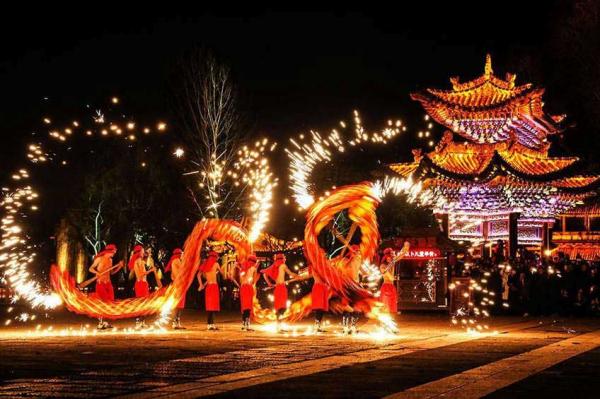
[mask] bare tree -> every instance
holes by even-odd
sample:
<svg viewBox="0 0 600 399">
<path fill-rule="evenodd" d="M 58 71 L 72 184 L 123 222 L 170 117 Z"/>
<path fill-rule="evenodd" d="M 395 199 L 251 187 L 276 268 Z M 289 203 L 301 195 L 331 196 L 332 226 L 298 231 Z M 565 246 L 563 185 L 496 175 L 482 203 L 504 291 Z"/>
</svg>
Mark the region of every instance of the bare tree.
<svg viewBox="0 0 600 399">
<path fill-rule="evenodd" d="M 188 189 L 197 208 L 202 217 L 233 217 L 232 213 L 239 210 L 240 189 L 224 181 L 235 160 L 237 145 L 241 139 L 239 110 L 237 94 L 228 67 L 222 63 L 208 50 L 200 49 L 194 51 L 183 61 L 181 79 L 182 85 L 176 94 L 180 116 L 192 164 L 194 169 L 186 174 L 191 176 L 192 180 Z"/>
</svg>

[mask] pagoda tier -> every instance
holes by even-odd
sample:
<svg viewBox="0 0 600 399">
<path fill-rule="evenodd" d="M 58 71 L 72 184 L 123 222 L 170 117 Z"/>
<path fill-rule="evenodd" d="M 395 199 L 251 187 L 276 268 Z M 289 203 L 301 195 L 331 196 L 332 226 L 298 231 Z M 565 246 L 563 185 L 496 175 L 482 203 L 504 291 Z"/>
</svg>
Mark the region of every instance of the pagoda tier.
<svg viewBox="0 0 600 399">
<path fill-rule="evenodd" d="M 547 143 L 547 136 L 561 131 L 558 124 L 563 118 L 562 116 L 551 116 L 544 113 L 542 97 L 544 90 L 540 88 L 533 88 L 531 84 L 515 85 L 516 74 L 507 74 L 504 80 L 494 75 L 491 64 L 491 57 L 487 55 L 483 76 L 461 84 L 458 78 L 451 78 L 452 90 L 425 89 L 425 91 L 411 94 L 411 98 L 420 102 L 426 111 L 434 120 L 466 138 L 478 143 L 497 143 L 510 140 L 514 136 L 518 142 L 530 148 L 541 148 Z"/>
<path fill-rule="evenodd" d="M 518 143 L 505 142 L 493 144 L 460 143 L 453 141 L 452 132 L 446 132 L 434 151 L 424 154 L 419 150 L 413 151 L 414 161 L 407 163 L 391 164 L 390 168 L 402 177 L 410 176 L 421 183 L 441 200 L 434 211 L 441 213 L 463 212 L 476 213 L 498 212 L 503 213 L 518 212 L 527 217 L 551 218 L 560 213 L 565 212 L 590 195 L 592 188 L 599 182 L 599 176 L 567 175 L 579 159 L 575 157 L 547 157 L 547 148 L 543 151 L 534 151 Z"/>
</svg>

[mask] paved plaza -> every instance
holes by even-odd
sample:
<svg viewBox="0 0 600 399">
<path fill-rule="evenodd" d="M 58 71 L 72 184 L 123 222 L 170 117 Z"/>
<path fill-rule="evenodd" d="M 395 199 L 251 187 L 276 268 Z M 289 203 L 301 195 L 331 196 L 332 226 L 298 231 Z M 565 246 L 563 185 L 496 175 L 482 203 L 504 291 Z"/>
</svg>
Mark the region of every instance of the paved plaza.
<svg viewBox="0 0 600 399">
<path fill-rule="evenodd" d="M 381 334 L 376 324 L 363 322 L 358 337 L 342 337 L 336 320 L 332 319 L 326 333 L 313 335 L 308 321 L 294 325 L 287 334 L 278 334 L 258 326 L 254 332 L 240 332 L 237 314 L 220 314 L 219 332 L 207 332 L 200 313 L 189 311 L 184 315 L 188 330 L 130 334 L 122 330 L 131 326 L 131 321 L 116 322 L 117 331 L 95 333 L 90 319 L 66 315 L 43 323 L 43 328 L 34 333 L 35 325 L 4 327 L 0 332 L 0 397 L 54 397 L 87 398 L 112 397 L 147 398 L 241 397 L 246 398 L 340 398 L 355 397 L 424 398 L 533 397 L 595 397 L 600 388 L 596 373 L 600 358 L 600 320 L 547 318 L 493 318 L 490 328 L 496 333 L 477 334 L 466 333 L 451 324 L 446 316 L 439 314 L 410 314 L 397 316 L 401 332 L 396 338 Z"/>
</svg>

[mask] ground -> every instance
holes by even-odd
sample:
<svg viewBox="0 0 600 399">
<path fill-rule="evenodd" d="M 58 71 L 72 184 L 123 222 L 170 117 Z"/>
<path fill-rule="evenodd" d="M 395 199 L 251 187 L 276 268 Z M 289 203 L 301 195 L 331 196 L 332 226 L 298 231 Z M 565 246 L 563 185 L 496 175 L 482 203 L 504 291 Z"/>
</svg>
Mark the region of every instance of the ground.
<svg viewBox="0 0 600 399">
<path fill-rule="evenodd" d="M 128 334 L 121 331 L 93 333 L 94 320 L 63 314 L 50 320 L 0 328 L 0 397 L 60 397 L 83 398 L 123 396 L 141 398 L 173 397 L 314 398 L 380 397 L 405 398 L 465 398 L 600 397 L 600 381 L 597 376 L 600 359 L 600 319 L 588 319 L 497 317 L 492 320 L 491 327 L 496 333 L 477 334 L 467 333 L 450 324 L 446 314 L 405 314 L 397 316 L 401 333 L 396 337 L 366 333 L 378 330 L 373 323 L 363 323 L 360 328 L 365 334 L 350 338 L 339 336 L 338 320 L 333 317 L 326 333 L 318 335 L 306 334 L 310 324 L 308 320 L 295 326 L 296 332 L 281 334 L 259 330 L 247 333 L 241 332 L 237 314 L 220 314 L 218 332 L 206 331 L 202 314 L 188 309 L 183 318 L 188 330 L 141 334 Z M 78 332 L 86 323 L 90 325 L 84 337 L 65 332 L 69 327 Z M 131 320 L 115 323 L 121 329 L 133 325 Z M 38 322 L 44 325 L 41 332 L 32 332 Z M 49 324 L 54 328 L 49 332 L 42 332 Z"/>
</svg>

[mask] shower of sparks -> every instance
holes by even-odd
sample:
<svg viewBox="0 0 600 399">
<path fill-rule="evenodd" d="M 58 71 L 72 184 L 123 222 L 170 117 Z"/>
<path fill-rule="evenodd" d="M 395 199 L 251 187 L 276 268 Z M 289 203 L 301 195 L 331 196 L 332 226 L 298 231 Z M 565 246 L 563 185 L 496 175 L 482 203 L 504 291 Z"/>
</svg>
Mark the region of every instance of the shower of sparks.
<svg viewBox="0 0 600 399">
<path fill-rule="evenodd" d="M 265 137 L 251 145 L 245 145 L 236 153 L 237 157 L 233 163 L 231 169 L 227 169 L 224 161 L 219 162 L 215 157 L 208 170 L 193 171 L 184 173 L 184 175 L 200 174 L 201 178 L 200 187 L 206 189 L 207 194 L 205 198 L 208 202 L 207 208 L 211 217 L 215 217 L 223 206 L 236 203 L 238 198 L 244 195 L 248 195 L 249 203 L 247 209 L 250 221 L 249 232 L 250 243 L 257 240 L 269 219 L 269 214 L 272 207 L 273 191 L 277 185 L 277 181 L 270 167 L 269 158 L 265 155 L 274 151 L 278 143 L 272 143 Z M 233 188 L 229 190 L 222 189 L 225 184 L 230 184 Z M 220 192 L 228 192 L 222 197 Z"/>
<path fill-rule="evenodd" d="M 354 136 L 347 139 L 341 132 L 347 129 L 347 124 L 341 120 L 339 129 L 334 129 L 325 137 L 315 131 L 310 131 L 309 141 L 305 143 L 305 135 L 301 134 L 298 138 L 290 138 L 291 147 L 285 149 L 290 161 L 290 186 L 295 200 L 301 209 L 305 209 L 315 202 L 315 193 L 311 192 L 311 186 L 310 177 L 315 167 L 319 164 L 331 161 L 336 153 L 344 153 L 348 147 L 355 147 L 365 143 L 371 143 L 386 144 L 406 128 L 399 119 L 395 121 L 389 120 L 386 127 L 380 132 L 367 133 L 362 125 L 359 113 L 354 110 L 353 125 Z"/>
<path fill-rule="evenodd" d="M 28 209 L 33 210 L 37 209 L 36 201 L 39 195 L 29 185 L 11 190 L 7 188 L 2 189 L 2 199 L 0 203 L 0 207 L 4 215 L 1 220 L 2 242 L 0 246 L 0 268 L 6 281 L 16 294 L 12 301 L 22 298 L 28 301 L 33 308 L 53 309 L 61 303 L 60 298 L 55 294 L 41 287 L 33 278 L 27 267 L 36 259 L 36 254 L 23 231 L 25 220 L 23 216 Z M 17 174 L 13 175 L 14 180 L 25 180 L 30 176 L 26 170 L 21 169 Z"/>
<path fill-rule="evenodd" d="M 485 332 L 489 331 L 489 327 L 486 321 L 490 316 L 490 312 L 489 308 L 494 306 L 495 302 L 495 293 L 487 288 L 488 280 L 491 273 L 485 272 L 481 278 L 471 278 L 467 288 L 462 293 L 465 303 L 456 310 L 451 319 L 452 324 L 460 326 L 470 332 Z M 461 285 L 460 281 L 456 281 L 448 286 L 451 291 L 457 289 Z M 503 306 L 508 306 L 504 302 Z"/>
<path fill-rule="evenodd" d="M 252 244 L 257 240 L 269 219 L 269 212 L 272 206 L 273 191 L 277 184 L 277 180 L 273 175 L 270 168 L 269 161 L 264 155 L 265 151 L 273 152 L 276 147 L 276 143 L 269 144 L 269 140 L 265 138 L 261 140 L 256 141 L 254 147 L 244 146 L 238 153 L 238 157 L 237 161 L 234 165 L 235 172 L 228 173 L 236 178 L 239 176 L 240 180 L 236 180 L 236 185 L 241 180 L 242 184 L 250 190 L 250 202 L 248 208 L 250 214 L 251 224 L 249 230 L 249 239 Z"/>
<path fill-rule="evenodd" d="M 27 169 L 21 169 L 11 175 L 12 180 L 18 184 L 15 188 L 3 187 L 0 200 L 2 240 L 0 246 L 0 272 L 15 294 L 12 299 L 13 303 L 21 299 L 27 301 L 32 309 L 54 309 L 62 303 L 60 297 L 41 285 L 29 268 L 36 258 L 35 245 L 30 242 L 27 222 L 29 213 L 39 210 L 37 191 L 30 185 L 22 183 L 31 177 Z M 48 129 L 48 139 L 38 138 L 39 142 L 29 144 L 26 148 L 26 159 L 36 165 L 54 161 L 63 166 L 69 163 L 60 159 L 58 154 L 63 144 L 76 136 L 88 137 L 97 135 L 119 137 L 131 141 L 136 139 L 136 123 L 113 108 L 120 102 L 115 96 L 111 101 L 110 108 L 106 112 L 98 109 L 91 115 L 81 120 L 73 119 L 59 126 L 55 119 L 47 116 L 42 119 L 44 129 Z M 156 122 L 156 131 L 163 131 L 167 128 L 165 122 Z M 36 315 L 21 316 L 14 319 L 22 322 L 31 319 Z M 151 127 L 145 127 L 142 131 L 146 134 L 153 132 Z M 52 151 L 45 149 L 52 146 L 54 141 L 56 150 Z M 88 113 L 92 107 L 88 105 L 85 108 Z M 125 130 L 128 134 L 122 136 Z"/>
</svg>

